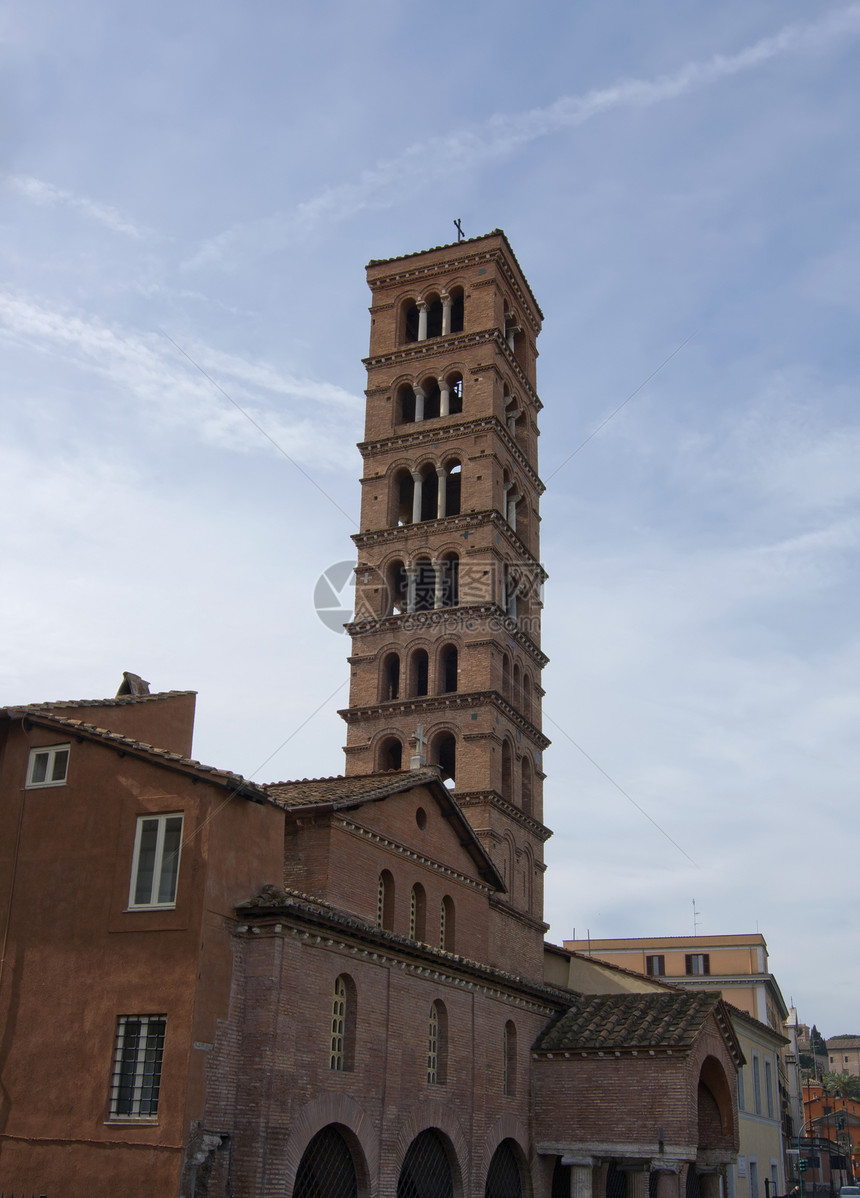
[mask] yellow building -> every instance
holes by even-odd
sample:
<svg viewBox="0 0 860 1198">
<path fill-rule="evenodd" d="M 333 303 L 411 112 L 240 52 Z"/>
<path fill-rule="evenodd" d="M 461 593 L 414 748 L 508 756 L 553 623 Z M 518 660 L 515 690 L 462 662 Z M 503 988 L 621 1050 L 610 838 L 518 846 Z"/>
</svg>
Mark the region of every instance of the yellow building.
<svg viewBox="0 0 860 1198">
<path fill-rule="evenodd" d="M 739 1124 L 740 1146 L 736 1167 L 728 1173 L 729 1198 L 773 1198 L 788 1191 L 785 1150 L 792 1134 L 791 1108 L 797 1105 L 795 1070 L 786 1070 L 784 1051 L 789 1042 L 782 1030 L 789 1013 L 775 978 L 769 971 L 767 946 L 763 936 L 759 933 L 714 936 L 607 939 L 577 939 L 564 941 L 565 948 L 663 982 L 697 990 L 718 992 L 730 1006 L 734 1029 L 747 1062 L 738 1075 Z"/>
</svg>

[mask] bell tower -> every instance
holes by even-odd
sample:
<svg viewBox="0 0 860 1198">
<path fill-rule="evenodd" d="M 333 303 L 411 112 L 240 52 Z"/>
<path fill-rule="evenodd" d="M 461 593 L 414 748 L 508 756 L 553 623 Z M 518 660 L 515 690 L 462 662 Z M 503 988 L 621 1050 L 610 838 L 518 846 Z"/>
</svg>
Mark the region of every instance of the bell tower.
<svg viewBox="0 0 860 1198">
<path fill-rule="evenodd" d="M 497 932 L 500 938 L 539 943 L 543 935 L 543 844 L 549 834 L 542 821 L 543 753 L 549 742 L 541 730 L 541 672 L 547 660 L 539 646 L 543 572 L 539 559 L 539 498 L 544 489 L 537 472 L 538 415 L 542 407 L 535 388 L 537 347 L 542 314 L 502 230 L 396 259 L 371 261 L 366 272 L 372 294 L 365 437 L 359 446 L 364 462 L 356 586 L 356 614 L 352 625 L 351 681 L 345 766 L 348 775 L 437 765 L 506 882 L 507 894 L 494 901 L 518 926 Z"/>
</svg>

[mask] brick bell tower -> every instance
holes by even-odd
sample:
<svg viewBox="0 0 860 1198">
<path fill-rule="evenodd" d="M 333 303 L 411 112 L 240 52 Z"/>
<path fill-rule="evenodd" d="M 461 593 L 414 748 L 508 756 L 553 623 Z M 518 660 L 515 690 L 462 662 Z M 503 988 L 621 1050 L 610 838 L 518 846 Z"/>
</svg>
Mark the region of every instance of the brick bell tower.
<svg viewBox="0 0 860 1198">
<path fill-rule="evenodd" d="M 541 672 L 547 660 L 540 648 L 541 589 L 545 576 L 539 561 L 539 498 L 544 488 L 537 474 L 538 414 L 542 406 L 535 389 L 537 348 L 542 314 L 502 230 L 394 260 L 372 260 L 366 271 L 372 296 L 365 435 L 360 532 L 354 536 L 358 554 L 355 621 L 347 628 L 352 637 L 350 704 L 341 714 L 347 723 L 346 768 L 347 775 L 437 765 L 506 882 L 508 893 L 497 901 L 518 924 L 520 949 L 543 935 L 543 844 L 549 834 L 542 821 L 543 753 L 549 742 L 541 730 Z"/>
</svg>

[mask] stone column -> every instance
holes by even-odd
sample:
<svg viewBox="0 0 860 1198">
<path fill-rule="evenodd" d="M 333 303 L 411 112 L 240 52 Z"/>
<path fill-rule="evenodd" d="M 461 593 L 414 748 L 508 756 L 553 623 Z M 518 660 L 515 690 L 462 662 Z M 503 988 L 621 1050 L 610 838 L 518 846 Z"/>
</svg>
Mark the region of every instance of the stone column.
<svg viewBox="0 0 860 1198">
<path fill-rule="evenodd" d="M 442 335 L 448 335 L 451 331 L 452 307 L 451 297 L 445 292 L 441 292 L 442 310 Z"/>
<path fill-rule="evenodd" d="M 443 378 L 438 379 L 440 391 L 440 416 L 448 416 L 450 413 L 450 385 Z"/>
<path fill-rule="evenodd" d="M 506 417 L 508 429 L 511 435 L 515 437 L 516 431 L 516 421 L 522 414 L 522 408 L 515 408 L 506 413 Z"/>
<path fill-rule="evenodd" d="M 506 329 L 506 337 L 509 348 L 513 354 L 515 347 L 515 334 L 522 332 L 521 326 L 513 325 Z"/>
<path fill-rule="evenodd" d="M 507 520 L 512 531 L 516 532 L 516 508 L 519 501 L 523 498 L 522 494 L 517 492 L 507 498 Z"/>
<path fill-rule="evenodd" d="M 416 587 L 418 570 L 416 566 L 409 564 L 405 567 L 407 578 L 407 590 L 406 607 L 407 613 L 414 613 L 416 605 Z"/>
<path fill-rule="evenodd" d="M 657 1174 L 657 1198 L 680 1198 L 679 1179 L 680 1181 L 681 1165 L 677 1162 L 669 1162 L 664 1159 L 656 1159 L 651 1161 L 651 1170 Z"/>
<path fill-rule="evenodd" d="M 423 390 L 419 385 L 413 388 L 415 396 L 415 421 L 419 422 L 424 420 L 425 394 Z"/>
<path fill-rule="evenodd" d="M 622 1170 L 625 1174 L 627 1181 L 627 1198 L 648 1198 L 649 1184 L 649 1173 L 648 1168 L 641 1165 L 630 1167 L 622 1166 Z"/>
<path fill-rule="evenodd" d="M 446 501 L 447 479 L 447 473 L 444 467 L 440 466 L 436 468 L 436 473 L 438 482 L 437 505 L 437 519 L 443 519 L 446 515 Z"/>
<path fill-rule="evenodd" d="M 412 523 L 420 523 L 421 517 L 423 486 L 423 479 L 421 474 L 414 470 L 410 472 L 414 483 L 413 494 Z"/>
<path fill-rule="evenodd" d="M 589 1157 L 574 1157 L 562 1156 L 562 1165 L 570 1167 L 570 1198 L 592 1198 L 593 1192 L 593 1159 Z"/>
<path fill-rule="evenodd" d="M 418 300 L 416 304 L 419 313 L 418 330 L 418 340 L 421 341 L 427 339 L 428 311 L 426 301 L 422 300 Z"/>
<path fill-rule="evenodd" d="M 717 1170 L 699 1173 L 699 1182 L 701 1198 L 720 1198 L 721 1191 L 720 1186 L 720 1174 Z"/>
</svg>

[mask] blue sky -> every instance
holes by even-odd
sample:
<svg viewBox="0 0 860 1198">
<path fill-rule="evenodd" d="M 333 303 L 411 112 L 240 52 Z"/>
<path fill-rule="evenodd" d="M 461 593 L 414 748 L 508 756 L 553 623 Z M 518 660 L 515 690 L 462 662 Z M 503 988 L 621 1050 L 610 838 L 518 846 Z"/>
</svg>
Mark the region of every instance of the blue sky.
<svg viewBox="0 0 860 1198">
<path fill-rule="evenodd" d="M 546 806 L 550 937 L 689 934 L 695 899 L 701 935 L 762 930 L 784 995 L 827 1035 L 860 1031 L 860 972 L 855 913 L 860 665 L 857 613 L 860 416 L 858 412 L 860 4 L 734 2 L 490 3 L 250 3 L 10 3 L 0 18 L 2 129 L 0 332 L 2 607 L 8 640 L 0 669 L 3 702 L 112 695 L 127 668 L 163 689 L 198 689 L 197 756 L 264 780 L 341 773 L 348 641 L 326 629 L 313 611 L 314 582 L 327 567 L 352 555 L 368 330 L 365 262 L 452 241 L 457 217 L 469 236 L 504 227 L 546 315 L 539 365 L 546 605 Z"/>
</svg>

